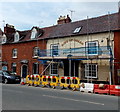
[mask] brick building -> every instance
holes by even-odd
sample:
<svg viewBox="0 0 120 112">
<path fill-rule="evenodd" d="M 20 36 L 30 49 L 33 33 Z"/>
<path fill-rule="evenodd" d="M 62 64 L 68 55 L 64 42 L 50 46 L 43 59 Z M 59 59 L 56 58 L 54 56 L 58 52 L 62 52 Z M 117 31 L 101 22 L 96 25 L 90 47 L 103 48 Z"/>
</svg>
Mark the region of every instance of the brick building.
<svg viewBox="0 0 120 112">
<path fill-rule="evenodd" d="M 63 17 L 62 16 L 58 19 L 58 23 L 59 24 L 41 29 L 37 27 L 33 27 L 31 30 L 25 31 L 18 31 L 12 26 L 7 24 L 4 29 L 4 33 L 2 33 L 2 69 L 13 70 L 11 71 L 15 72 L 23 77 L 24 77 L 28 74 L 40 74 L 42 73 L 46 75 L 72 76 L 80 77 L 81 81 L 104 82 L 111 82 L 116 84 L 120 84 L 120 52 L 119 48 L 120 36 L 120 10 L 118 13 L 87 19 L 75 22 L 71 22 L 71 20 L 68 15 Z"/>
<path fill-rule="evenodd" d="M 47 28 L 43 29 L 39 29 L 38 27 L 34 27 L 30 30 L 26 31 L 18 31 L 12 26 L 7 24 L 5 28 L 4 29 L 4 33 L 2 39 L 2 69 L 4 70 L 8 70 L 12 71 L 16 73 L 22 77 L 26 77 L 27 74 L 39 74 L 41 73 L 43 68 L 42 66 L 36 59 L 38 55 L 38 51 L 42 49 L 46 49 L 46 41 L 42 39 L 47 35 L 45 33 Z M 47 30 L 48 32 L 46 33 L 49 33 L 49 30 Z"/>
</svg>

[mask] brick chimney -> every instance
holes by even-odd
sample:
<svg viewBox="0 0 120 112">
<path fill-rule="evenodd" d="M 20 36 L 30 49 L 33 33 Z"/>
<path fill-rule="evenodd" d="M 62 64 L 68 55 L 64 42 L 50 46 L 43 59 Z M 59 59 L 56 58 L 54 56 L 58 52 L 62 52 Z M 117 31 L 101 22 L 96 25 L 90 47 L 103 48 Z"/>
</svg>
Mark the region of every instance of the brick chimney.
<svg viewBox="0 0 120 112">
<path fill-rule="evenodd" d="M 15 31 L 15 29 L 13 25 L 6 24 L 6 26 L 4 28 L 4 33 L 7 34 L 14 33 Z"/>
<path fill-rule="evenodd" d="M 71 22 L 71 20 L 68 14 L 67 17 L 63 16 L 60 16 L 57 22 L 59 24 L 63 24 Z"/>
</svg>

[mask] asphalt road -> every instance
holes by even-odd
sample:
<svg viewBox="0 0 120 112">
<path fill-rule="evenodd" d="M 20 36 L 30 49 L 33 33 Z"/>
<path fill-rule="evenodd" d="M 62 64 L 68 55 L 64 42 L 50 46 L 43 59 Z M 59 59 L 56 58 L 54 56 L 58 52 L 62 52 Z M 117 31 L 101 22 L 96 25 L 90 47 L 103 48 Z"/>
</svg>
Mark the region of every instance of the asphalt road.
<svg viewBox="0 0 120 112">
<path fill-rule="evenodd" d="M 46 88 L 36 87 L 28 87 L 27 85 L 11 84 L 2 84 L 2 110 L 118 110 L 118 96 L 102 95 L 87 93 L 82 93 L 78 91 L 63 90 L 57 89 Z M 1 88 L 0 91 L 1 93 Z"/>
</svg>

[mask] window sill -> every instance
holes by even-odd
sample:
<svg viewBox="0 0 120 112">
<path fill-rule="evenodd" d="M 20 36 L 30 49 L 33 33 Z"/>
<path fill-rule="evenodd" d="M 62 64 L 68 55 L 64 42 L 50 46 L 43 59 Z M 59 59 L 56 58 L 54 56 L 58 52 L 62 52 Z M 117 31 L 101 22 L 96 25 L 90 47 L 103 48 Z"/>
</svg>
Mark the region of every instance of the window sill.
<svg viewBox="0 0 120 112">
<path fill-rule="evenodd" d="M 17 59 L 17 57 L 12 57 L 13 59 Z"/>
<path fill-rule="evenodd" d="M 85 77 L 87 80 L 87 78 L 92 79 L 98 79 L 98 77 Z"/>
<path fill-rule="evenodd" d="M 38 58 L 38 56 L 34 56 L 31 58 Z"/>
</svg>

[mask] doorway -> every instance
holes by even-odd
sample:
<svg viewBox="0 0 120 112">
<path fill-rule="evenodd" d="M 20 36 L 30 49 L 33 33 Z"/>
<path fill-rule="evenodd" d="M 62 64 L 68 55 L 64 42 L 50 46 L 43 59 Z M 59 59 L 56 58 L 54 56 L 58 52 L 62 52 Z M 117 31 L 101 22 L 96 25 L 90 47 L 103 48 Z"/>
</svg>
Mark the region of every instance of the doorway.
<svg viewBox="0 0 120 112">
<path fill-rule="evenodd" d="M 70 76 L 74 77 L 72 76 L 78 77 L 79 75 L 78 76 L 78 71 L 79 61 L 73 60 L 71 60 L 71 64 L 69 62 L 69 60 L 65 60 L 63 61 L 64 65 L 64 76 Z M 71 69 L 70 71 L 69 68 L 71 68 Z M 71 74 L 68 73 L 71 72 Z M 71 65 L 71 67 L 69 66 Z"/>
<path fill-rule="evenodd" d="M 28 66 L 26 65 L 22 65 L 21 68 L 21 77 L 26 78 L 26 77 L 28 73 Z"/>
</svg>

